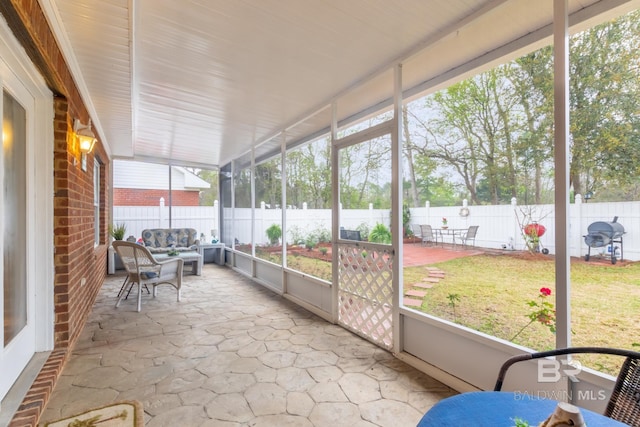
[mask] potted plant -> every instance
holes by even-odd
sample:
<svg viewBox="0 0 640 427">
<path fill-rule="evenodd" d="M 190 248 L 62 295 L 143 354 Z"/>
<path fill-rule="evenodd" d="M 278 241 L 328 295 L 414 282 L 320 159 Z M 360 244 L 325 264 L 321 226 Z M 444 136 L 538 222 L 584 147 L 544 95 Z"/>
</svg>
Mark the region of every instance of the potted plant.
<svg viewBox="0 0 640 427">
<path fill-rule="evenodd" d="M 282 235 L 282 231 L 281 227 L 277 224 L 272 224 L 266 231 L 267 236 L 272 246 L 273 245 L 277 245 Z"/>
<path fill-rule="evenodd" d="M 392 243 L 391 242 L 391 233 L 387 227 L 381 223 L 377 223 L 374 227 L 369 234 L 369 242 L 388 244 Z"/>
<path fill-rule="evenodd" d="M 111 225 L 109 227 L 109 233 L 114 239 L 115 240 L 123 240 L 126 232 L 126 224 L 124 223 L 117 223 L 119 224 Z"/>
</svg>

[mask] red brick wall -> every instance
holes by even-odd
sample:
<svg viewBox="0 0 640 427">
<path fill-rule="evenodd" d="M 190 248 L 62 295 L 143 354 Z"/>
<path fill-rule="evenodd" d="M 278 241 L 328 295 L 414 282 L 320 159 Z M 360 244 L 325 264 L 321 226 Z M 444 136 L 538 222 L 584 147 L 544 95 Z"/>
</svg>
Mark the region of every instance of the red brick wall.
<svg viewBox="0 0 640 427">
<path fill-rule="evenodd" d="M 161 197 L 165 199 L 165 206 L 169 205 L 169 190 L 113 188 L 113 202 L 114 206 L 157 206 Z M 199 206 L 199 191 L 173 190 L 171 196 L 171 206 Z"/>
<path fill-rule="evenodd" d="M 88 157 L 86 173 L 80 166 L 80 153 L 71 132 L 73 120 L 78 118 L 84 123 L 88 122 L 89 114 L 81 98 L 77 87 L 37 0 L 2 0 L 0 4 L 0 12 L 55 95 L 53 128 L 54 138 L 54 240 L 55 251 L 54 302 L 55 311 L 54 328 L 54 350 L 31 387 L 11 422 L 10 427 L 35 426 L 63 367 L 68 352 L 78 338 L 106 274 L 107 233 L 109 197 L 108 178 L 111 173 L 111 162 L 99 140 L 93 151 Z M 101 208 L 100 219 L 100 243 L 96 248 L 94 240 L 93 185 L 93 162 L 95 157 L 102 163 L 100 197 Z"/>
<path fill-rule="evenodd" d="M 54 122 L 55 129 L 54 168 L 54 230 L 55 264 L 56 269 L 54 299 L 56 310 L 55 347 L 67 347 L 76 340 L 81 331 L 106 274 L 106 221 L 101 221 L 101 245 L 94 247 L 93 164 L 94 156 L 101 157 L 99 148 L 87 157 L 87 171 L 82 171 L 79 154 L 76 150 L 72 130 L 72 120 L 67 111 L 67 103 L 62 99 L 55 99 L 56 112 Z M 102 217 L 106 217 L 106 175 L 109 164 L 101 166 Z"/>
</svg>

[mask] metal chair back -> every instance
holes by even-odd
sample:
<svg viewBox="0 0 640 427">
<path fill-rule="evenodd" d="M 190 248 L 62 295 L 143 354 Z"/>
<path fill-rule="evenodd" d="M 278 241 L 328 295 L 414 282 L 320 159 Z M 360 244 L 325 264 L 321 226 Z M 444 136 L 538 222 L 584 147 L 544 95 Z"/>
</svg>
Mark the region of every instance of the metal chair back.
<svg viewBox="0 0 640 427">
<path fill-rule="evenodd" d="M 429 243 L 437 243 L 437 237 L 433 232 L 433 228 L 429 225 L 420 225 L 421 233 L 422 244 Z"/>
<path fill-rule="evenodd" d="M 475 225 L 473 226 L 469 226 L 468 230 L 459 235 L 459 238 L 461 242 L 464 246 L 468 245 L 469 241 L 473 241 L 473 245 L 475 246 L 475 240 L 479 226 Z"/>
</svg>

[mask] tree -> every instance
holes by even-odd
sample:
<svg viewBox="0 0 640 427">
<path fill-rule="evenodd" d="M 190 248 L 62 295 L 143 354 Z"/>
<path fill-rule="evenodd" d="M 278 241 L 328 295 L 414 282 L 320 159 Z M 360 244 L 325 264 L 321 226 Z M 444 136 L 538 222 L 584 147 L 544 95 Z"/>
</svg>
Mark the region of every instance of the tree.
<svg viewBox="0 0 640 427">
<path fill-rule="evenodd" d="M 552 187 L 548 184 L 553 174 L 553 76 L 551 47 L 546 47 L 454 85 L 425 99 L 424 108 L 410 108 L 406 113 L 414 120 L 404 124 L 411 155 L 412 185 L 425 178 L 415 168 L 422 158 L 430 159 L 454 172 L 465 185 L 471 204 L 508 202 L 513 196 L 535 204 L 551 199 Z M 637 177 L 640 170 L 640 89 L 640 10 L 573 36 L 570 54 L 570 91 L 571 183 L 576 194 L 601 189 L 607 193 L 636 194 Z"/>
<path fill-rule="evenodd" d="M 409 128 L 409 114 L 407 104 L 403 108 L 403 135 L 405 139 L 403 146 L 403 150 L 406 160 L 407 170 L 407 174 L 409 178 L 410 188 L 410 199 L 412 202 L 412 206 L 416 207 L 420 206 L 415 168 L 414 167 L 414 146 L 412 142 L 410 129 Z"/>
<path fill-rule="evenodd" d="M 640 10 L 574 36 L 571 40 L 570 61 L 571 155 L 570 177 L 575 192 L 582 194 L 588 191 L 595 191 L 608 183 L 627 184 L 640 172 L 640 99 L 639 95 Z"/>
<path fill-rule="evenodd" d="M 340 149 L 339 155 L 340 173 L 340 190 L 341 196 L 340 201 L 345 209 L 363 209 L 376 199 L 380 204 L 374 203 L 374 207 L 379 208 L 390 207 L 390 169 L 391 144 L 387 136 L 377 138 Z M 386 191 L 386 196 L 379 197 L 382 191 Z"/>
<path fill-rule="evenodd" d="M 307 203 L 309 208 L 330 208 L 332 203 L 331 182 L 331 169 L 330 140 L 326 138 L 321 138 L 287 153 L 287 204 L 301 208 L 303 203 Z"/>
<path fill-rule="evenodd" d="M 478 179 L 482 176 L 487 181 L 489 201 L 495 204 L 499 202 L 499 188 L 506 175 L 512 185 L 513 157 L 510 131 L 513 126 L 509 120 L 514 116 L 507 113 L 512 110 L 512 100 L 504 86 L 501 69 L 497 68 L 451 86 L 428 99 L 429 108 L 436 112 L 436 118 L 430 120 L 429 129 L 426 135 L 431 141 L 432 148 L 425 151 L 425 155 L 446 163 L 461 177 L 470 195 L 471 203 L 480 204 L 477 191 Z"/>
<path fill-rule="evenodd" d="M 545 165 L 550 165 L 553 154 L 553 85 L 552 48 L 548 46 L 517 59 L 513 62 L 513 66 L 509 67 L 506 75 L 511 83 L 525 118 L 524 129 L 515 148 L 521 163 L 521 180 L 524 194 L 517 194 L 526 204 L 530 203 L 529 190 L 533 183 L 533 203 L 538 204 L 542 203 L 543 180 L 543 170 Z"/>
<path fill-rule="evenodd" d="M 214 202 L 219 199 L 219 171 L 215 170 L 202 169 L 187 167 L 185 169 L 191 173 L 199 177 L 210 184 L 210 188 L 201 190 L 199 194 L 199 206 L 213 206 Z"/>
<path fill-rule="evenodd" d="M 282 200 L 281 171 L 280 158 L 278 157 L 256 165 L 255 172 L 256 177 L 255 182 L 256 206 L 260 206 L 260 202 L 266 202 L 264 203 L 273 208 L 281 205 Z"/>
</svg>

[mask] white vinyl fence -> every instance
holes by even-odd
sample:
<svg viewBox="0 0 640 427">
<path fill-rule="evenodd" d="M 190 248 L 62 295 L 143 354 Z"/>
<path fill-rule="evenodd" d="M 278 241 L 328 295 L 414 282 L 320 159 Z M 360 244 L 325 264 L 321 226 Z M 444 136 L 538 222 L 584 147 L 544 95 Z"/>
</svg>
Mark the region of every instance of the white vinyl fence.
<svg viewBox="0 0 640 427">
<path fill-rule="evenodd" d="M 541 246 L 555 254 L 555 211 L 553 205 L 519 206 L 514 199 L 511 205 L 437 207 L 430 207 L 428 203 L 425 207 L 411 208 L 411 224 L 429 224 L 436 228 L 442 227 L 442 218 L 447 218 L 448 228 L 466 228 L 472 225 L 479 225 L 476 246 L 481 247 L 510 250 L 524 250 L 525 245 L 520 228 L 526 213 L 546 227 L 546 232 L 541 238 Z M 576 196 L 576 202 L 570 205 L 570 228 L 569 232 L 570 252 L 571 256 L 585 256 L 588 248 L 584 241 L 588 226 L 595 221 L 612 221 L 615 215 L 626 231 L 623 237 L 623 256 L 625 260 L 640 261 L 640 202 L 583 203 L 580 196 Z M 161 204 L 151 207 L 114 207 L 114 223 L 125 223 L 127 227 L 126 235 L 140 237 L 142 229 L 169 227 L 169 208 Z M 286 209 L 287 239 L 290 244 L 293 237 L 303 237 L 323 231 L 331 232 L 331 210 L 327 209 Z M 210 239 L 212 230 L 220 230 L 217 201 L 213 207 L 174 207 L 171 218 L 173 227 L 192 227 Z M 377 222 L 389 226 L 390 214 L 388 209 L 342 210 L 340 214 L 342 227 L 353 230 L 363 223 L 371 229 Z M 255 243 L 259 245 L 268 243 L 266 231 L 272 224 L 282 225 L 282 209 L 268 209 L 263 205 L 255 210 Z M 251 208 L 226 211 L 225 217 L 234 219 L 233 226 L 226 229 L 234 231 L 233 237 L 240 243 L 251 243 Z M 591 248 L 591 255 L 596 256 L 607 250 L 606 248 Z M 469 212 L 468 216 L 461 215 L 465 207 Z"/>
<path fill-rule="evenodd" d="M 165 205 L 164 199 L 160 198 L 158 206 L 113 206 L 113 224 L 125 223 L 126 227 L 125 237 L 134 236 L 137 240 L 142 234 L 142 230 L 153 228 L 168 228 L 171 220 L 171 228 L 196 228 L 199 237 L 203 233 L 207 241 L 212 240 L 212 233 L 219 237 L 219 215 L 218 202 L 216 201 L 213 206 L 174 206 L 170 212 L 169 207 Z"/>
</svg>

